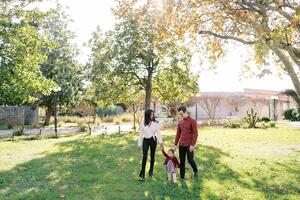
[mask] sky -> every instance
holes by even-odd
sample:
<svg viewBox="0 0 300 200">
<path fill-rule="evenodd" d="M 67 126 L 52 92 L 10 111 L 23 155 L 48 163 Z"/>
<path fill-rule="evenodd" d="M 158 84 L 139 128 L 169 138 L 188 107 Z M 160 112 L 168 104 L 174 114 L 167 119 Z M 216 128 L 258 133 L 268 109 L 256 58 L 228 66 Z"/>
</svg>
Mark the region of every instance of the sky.
<svg viewBox="0 0 300 200">
<path fill-rule="evenodd" d="M 260 79 L 256 78 L 246 79 L 248 78 L 241 78 L 241 67 L 243 64 L 243 58 L 247 52 L 240 45 L 229 50 L 227 56 L 222 60 L 218 62 L 216 70 L 201 70 L 199 81 L 200 91 L 227 91 L 232 92 L 243 91 L 244 88 L 261 89 L 274 90 L 279 91 L 293 88 L 292 82 L 288 76 L 285 76 L 280 78 L 277 76 L 276 69 L 272 69 L 275 73 L 271 75 L 267 75 Z M 99 25 L 103 32 L 113 28 L 114 22 L 114 18 L 111 12 L 111 9 L 114 5 L 113 0 L 86 0 L 82 1 L 66 0 L 57 0 L 59 3 L 68 7 L 67 12 L 73 21 L 70 27 L 72 31 L 74 31 L 77 37 L 74 41 L 82 52 L 78 58 L 79 62 L 84 63 L 88 60 L 89 49 L 83 45 L 91 38 L 91 34 Z M 40 3 L 39 7 L 46 10 L 55 5 L 52 0 L 47 2 Z M 202 55 L 197 55 L 193 60 L 193 71 L 199 71 L 201 68 L 197 61 L 197 57 Z"/>
</svg>

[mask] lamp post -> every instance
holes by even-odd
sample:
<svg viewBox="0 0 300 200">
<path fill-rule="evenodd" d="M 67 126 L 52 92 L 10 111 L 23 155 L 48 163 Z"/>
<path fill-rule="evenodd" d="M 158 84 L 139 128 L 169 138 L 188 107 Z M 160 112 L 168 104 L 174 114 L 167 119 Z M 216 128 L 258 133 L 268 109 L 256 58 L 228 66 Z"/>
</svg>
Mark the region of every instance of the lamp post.
<svg viewBox="0 0 300 200">
<path fill-rule="evenodd" d="M 53 90 L 54 94 L 55 107 L 54 110 L 55 114 L 54 112 L 54 128 L 55 134 L 57 137 L 57 106 L 58 96 L 58 92 L 62 91 L 61 90 L 61 89 L 62 88 L 58 87 Z"/>
<path fill-rule="evenodd" d="M 273 105 L 273 120 L 276 121 L 277 120 L 276 111 L 276 100 L 280 99 L 279 98 L 278 96 L 271 96 L 271 98 Z"/>
</svg>

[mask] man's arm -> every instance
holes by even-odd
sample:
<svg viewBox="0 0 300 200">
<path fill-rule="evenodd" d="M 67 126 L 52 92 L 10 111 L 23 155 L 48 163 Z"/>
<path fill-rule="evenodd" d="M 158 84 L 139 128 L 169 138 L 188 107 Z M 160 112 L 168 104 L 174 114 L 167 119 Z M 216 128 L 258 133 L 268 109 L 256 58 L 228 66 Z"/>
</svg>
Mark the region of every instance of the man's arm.
<svg viewBox="0 0 300 200">
<path fill-rule="evenodd" d="M 193 134 L 192 139 L 192 146 L 195 146 L 197 141 L 198 135 L 197 123 L 196 120 L 192 120 L 192 132 L 193 132 L 192 136 Z"/>
</svg>

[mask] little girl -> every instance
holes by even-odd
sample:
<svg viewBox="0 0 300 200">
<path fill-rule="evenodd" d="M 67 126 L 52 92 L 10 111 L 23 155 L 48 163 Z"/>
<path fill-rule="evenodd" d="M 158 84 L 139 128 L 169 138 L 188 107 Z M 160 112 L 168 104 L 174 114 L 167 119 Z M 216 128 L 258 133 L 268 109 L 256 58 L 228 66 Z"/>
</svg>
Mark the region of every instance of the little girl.
<svg viewBox="0 0 300 200">
<path fill-rule="evenodd" d="M 174 183 L 176 183 L 176 174 L 177 170 L 179 167 L 179 163 L 175 155 L 174 154 L 174 149 L 170 148 L 167 153 L 162 148 L 162 152 L 166 159 L 165 159 L 164 163 L 168 176 L 168 180 Z"/>
</svg>

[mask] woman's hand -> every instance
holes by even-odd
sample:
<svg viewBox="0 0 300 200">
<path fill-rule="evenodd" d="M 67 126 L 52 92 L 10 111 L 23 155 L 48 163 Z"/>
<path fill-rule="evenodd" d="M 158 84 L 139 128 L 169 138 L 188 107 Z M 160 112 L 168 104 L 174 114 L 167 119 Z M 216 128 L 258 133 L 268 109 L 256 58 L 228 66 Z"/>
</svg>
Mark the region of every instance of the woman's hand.
<svg viewBox="0 0 300 200">
<path fill-rule="evenodd" d="M 164 147 L 162 142 L 160 145 L 160 150 L 164 150 Z"/>
</svg>

